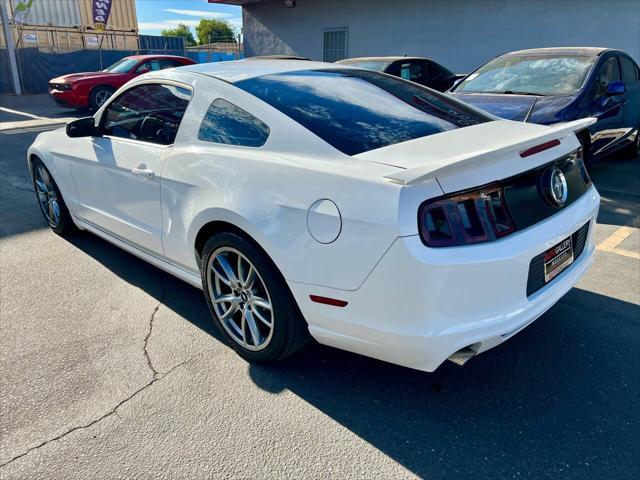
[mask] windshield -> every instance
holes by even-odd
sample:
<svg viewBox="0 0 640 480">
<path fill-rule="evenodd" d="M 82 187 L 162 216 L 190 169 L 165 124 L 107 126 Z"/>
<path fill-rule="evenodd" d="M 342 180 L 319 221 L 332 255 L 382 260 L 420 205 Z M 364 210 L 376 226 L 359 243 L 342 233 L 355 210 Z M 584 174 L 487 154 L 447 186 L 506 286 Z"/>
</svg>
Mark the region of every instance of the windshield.
<svg viewBox="0 0 640 480">
<path fill-rule="evenodd" d="M 366 69 L 369 70 L 382 72 L 386 69 L 390 62 L 386 61 L 340 61 L 335 63 L 345 64 L 353 67 Z"/>
<path fill-rule="evenodd" d="M 104 72 L 119 73 L 126 73 L 130 71 L 138 62 L 138 60 L 127 58 L 123 58 L 110 66 L 103 70 Z"/>
<path fill-rule="evenodd" d="M 514 93 L 548 95 L 570 95 L 580 89 L 596 57 L 583 55 L 531 56 L 506 55 L 495 59 L 489 62 L 470 75 L 453 90 L 458 93 Z"/>
<path fill-rule="evenodd" d="M 262 76 L 237 82 L 236 86 L 259 98 L 282 112 L 343 153 L 353 155 L 394 144 L 492 120 L 489 116 L 469 107 L 453 98 L 412 83 L 380 73 L 355 69 L 325 69 L 289 72 Z"/>
</svg>

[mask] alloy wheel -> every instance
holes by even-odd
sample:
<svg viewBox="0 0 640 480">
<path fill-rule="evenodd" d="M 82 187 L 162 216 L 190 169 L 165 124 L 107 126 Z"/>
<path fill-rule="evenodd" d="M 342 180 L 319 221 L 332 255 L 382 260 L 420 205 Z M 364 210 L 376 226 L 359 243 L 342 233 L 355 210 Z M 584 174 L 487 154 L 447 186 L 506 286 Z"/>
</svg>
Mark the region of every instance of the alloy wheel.
<svg viewBox="0 0 640 480">
<path fill-rule="evenodd" d="M 273 308 L 269 292 L 260 274 L 254 265 L 246 256 L 236 249 L 229 247 L 220 247 L 211 254 L 208 261 L 206 273 L 210 299 L 218 319 L 225 330 L 235 342 L 245 349 L 252 351 L 264 350 L 269 344 L 273 335 Z"/>
<path fill-rule="evenodd" d="M 96 93 L 95 98 L 96 103 L 98 107 L 102 106 L 110 96 L 110 92 L 107 90 L 101 90 Z"/>
<path fill-rule="evenodd" d="M 42 165 L 38 165 L 36 168 L 34 173 L 35 185 L 38 201 L 42 211 L 49 224 L 53 227 L 57 227 L 60 223 L 61 214 L 60 210 L 60 206 L 56 190 L 53 184 L 51 177 L 46 169 Z"/>
</svg>

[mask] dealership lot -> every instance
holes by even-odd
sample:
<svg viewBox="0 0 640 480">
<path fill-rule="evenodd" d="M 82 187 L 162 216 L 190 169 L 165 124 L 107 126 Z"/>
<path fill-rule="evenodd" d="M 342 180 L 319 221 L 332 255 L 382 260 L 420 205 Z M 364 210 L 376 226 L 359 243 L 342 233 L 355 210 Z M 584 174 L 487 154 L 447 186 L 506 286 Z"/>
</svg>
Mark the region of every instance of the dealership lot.
<svg viewBox="0 0 640 480">
<path fill-rule="evenodd" d="M 2 402 L 0 469 L 1 478 L 123 478 L 232 476 L 246 478 L 295 476 L 301 478 L 377 476 L 384 478 L 456 478 L 472 474 L 482 478 L 634 478 L 640 476 L 640 413 L 637 407 L 640 397 L 640 222 L 640 159 L 618 155 L 593 166 L 593 179 L 603 198 L 596 234 L 598 249 L 592 271 L 570 293 L 538 321 L 505 344 L 474 359 L 463 368 L 447 363 L 431 375 L 320 346 L 312 346 L 277 367 L 249 366 L 223 344 L 208 315 L 201 292 L 87 233 L 64 239 L 50 232 L 39 213 L 26 168 L 25 153 L 37 132 L 76 113 L 54 108 L 44 95 L 3 100 L 0 145 L 0 315 L 2 321 L 0 398 Z"/>
</svg>

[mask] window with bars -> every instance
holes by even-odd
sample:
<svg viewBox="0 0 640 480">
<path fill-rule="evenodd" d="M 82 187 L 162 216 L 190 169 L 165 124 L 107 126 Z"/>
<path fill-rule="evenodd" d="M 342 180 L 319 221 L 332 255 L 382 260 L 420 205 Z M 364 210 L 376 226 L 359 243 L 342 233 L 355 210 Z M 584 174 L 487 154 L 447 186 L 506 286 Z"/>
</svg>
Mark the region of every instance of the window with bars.
<svg viewBox="0 0 640 480">
<path fill-rule="evenodd" d="M 328 29 L 324 30 L 323 47 L 323 60 L 326 62 L 333 62 L 347 58 L 347 28 L 335 28 L 333 29 Z"/>
</svg>

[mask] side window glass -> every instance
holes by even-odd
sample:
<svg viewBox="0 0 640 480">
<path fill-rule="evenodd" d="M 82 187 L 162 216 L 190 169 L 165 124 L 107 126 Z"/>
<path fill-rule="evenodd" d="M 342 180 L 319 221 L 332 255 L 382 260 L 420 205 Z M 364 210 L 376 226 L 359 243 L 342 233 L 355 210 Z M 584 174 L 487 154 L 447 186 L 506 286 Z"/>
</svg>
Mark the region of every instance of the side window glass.
<svg viewBox="0 0 640 480">
<path fill-rule="evenodd" d="M 403 63 L 405 64 L 401 64 L 400 71 L 400 77 L 406 80 L 411 80 L 411 64 L 409 63 Z"/>
<path fill-rule="evenodd" d="M 269 127 L 251 114 L 223 99 L 216 99 L 211 104 L 202 122 L 198 135 L 199 140 L 208 142 L 249 147 L 261 147 L 266 141 L 270 132 Z"/>
<path fill-rule="evenodd" d="M 164 69 L 176 67 L 181 65 L 180 63 L 174 60 L 162 59 L 160 60 L 159 61 L 159 69 Z"/>
<path fill-rule="evenodd" d="M 637 69 L 634 63 L 630 58 L 623 56 L 620 57 L 620 62 L 622 73 L 622 81 L 628 83 L 632 83 L 638 80 L 638 74 Z"/>
<path fill-rule="evenodd" d="M 601 66 L 596 79 L 594 91 L 594 97 L 600 97 L 606 95 L 608 84 L 614 81 L 620 81 L 620 75 L 617 57 L 611 57 Z"/>
<path fill-rule="evenodd" d="M 161 69 L 159 60 L 150 60 L 141 65 L 136 71 L 137 73 L 141 73 L 145 71 L 156 71 Z"/>
<path fill-rule="evenodd" d="M 430 80 L 440 80 L 450 75 L 450 73 L 437 64 L 428 62 L 426 64 L 428 70 L 427 70 Z"/>
<path fill-rule="evenodd" d="M 142 141 L 164 145 L 169 145 L 173 143 L 185 111 L 191 97 L 191 93 L 188 89 L 171 85 L 155 84 L 146 84 L 133 87 L 123 93 L 107 106 L 102 118 L 102 134 L 110 136 Z"/>
</svg>

